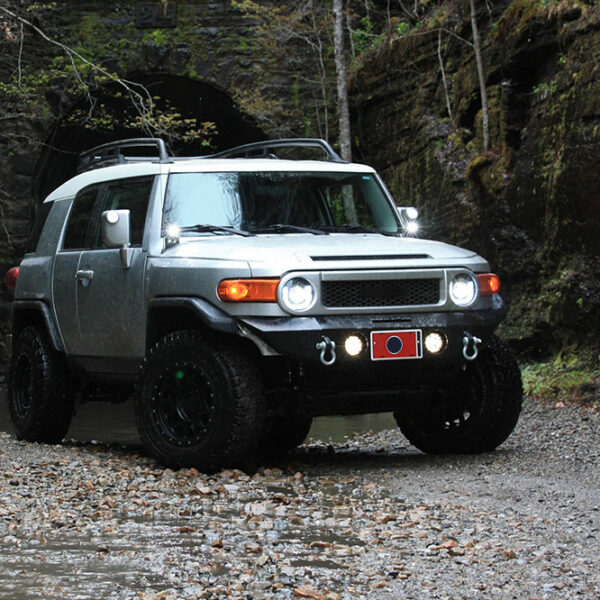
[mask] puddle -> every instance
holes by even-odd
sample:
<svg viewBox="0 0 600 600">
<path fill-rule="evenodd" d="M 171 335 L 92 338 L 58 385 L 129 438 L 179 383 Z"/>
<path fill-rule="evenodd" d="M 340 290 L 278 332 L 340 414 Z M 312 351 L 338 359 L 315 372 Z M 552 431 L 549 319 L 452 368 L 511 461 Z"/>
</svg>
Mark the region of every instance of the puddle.
<svg viewBox="0 0 600 600">
<path fill-rule="evenodd" d="M 78 406 L 66 439 L 83 442 L 95 442 L 128 446 L 140 446 L 141 442 L 136 429 L 133 413 L 133 407 L 130 402 L 119 404 L 110 404 L 103 402 L 92 402 Z M 342 442 L 356 433 L 374 432 L 396 428 L 396 423 L 391 413 L 349 416 L 332 416 L 315 418 L 306 442 Z M 5 389 L 0 389 L 0 431 L 12 432 L 8 409 Z"/>
</svg>

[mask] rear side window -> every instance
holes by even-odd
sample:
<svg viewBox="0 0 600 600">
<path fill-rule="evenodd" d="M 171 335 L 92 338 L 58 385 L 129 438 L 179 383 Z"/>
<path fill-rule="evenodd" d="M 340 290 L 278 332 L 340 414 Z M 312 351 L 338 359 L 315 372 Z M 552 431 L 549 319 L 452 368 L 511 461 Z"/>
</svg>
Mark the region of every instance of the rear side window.
<svg viewBox="0 0 600 600">
<path fill-rule="evenodd" d="M 25 253 L 35 253 L 41 234 L 49 213 L 52 206 L 52 202 L 46 202 L 40 206 L 35 219 L 33 227 L 29 236 L 25 250 Z"/>
</svg>

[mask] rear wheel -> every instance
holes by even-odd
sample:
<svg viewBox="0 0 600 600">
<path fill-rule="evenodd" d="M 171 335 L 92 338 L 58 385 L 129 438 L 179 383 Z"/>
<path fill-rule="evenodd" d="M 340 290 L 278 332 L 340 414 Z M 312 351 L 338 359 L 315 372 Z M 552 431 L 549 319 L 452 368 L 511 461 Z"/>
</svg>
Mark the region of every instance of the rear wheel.
<svg viewBox="0 0 600 600">
<path fill-rule="evenodd" d="M 408 402 L 400 407 L 394 415 L 403 434 L 415 446 L 426 453 L 475 453 L 493 450 L 505 440 L 516 426 L 522 405 L 522 387 L 520 371 L 512 354 L 501 341 L 494 336 L 476 359 L 468 364 L 465 371 L 461 373 L 449 388 L 435 391 L 429 399 Z"/>
<path fill-rule="evenodd" d="M 175 467 L 193 466 L 206 471 L 213 471 L 224 466 L 239 465 L 253 456 L 263 427 L 264 409 L 261 384 L 256 367 L 246 354 L 223 342 L 205 338 L 199 331 L 176 331 L 161 339 L 149 353 L 143 365 L 135 401 L 136 420 L 140 435 L 148 450 L 163 464 Z"/>
<path fill-rule="evenodd" d="M 296 411 L 291 411 L 283 415 L 276 415 L 267 418 L 265 429 L 260 442 L 260 450 L 267 455 L 279 455 L 286 454 L 292 451 L 305 440 L 310 430 L 313 419 L 311 416 L 307 416 L 300 414 Z"/>
<path fill-rule="evenodd" d="M 13 351 L 9 371 L 9 408 L 16 435 L 20 439 L 36 442 L 58 443 L 63 439 L 69 428 L 73 411 L 73 394 L 68 382 L 68 377 L 62 356 L 54 351 L 46 335 L 34 327 L 27 327 L 18 334 Z"/>
</svg>

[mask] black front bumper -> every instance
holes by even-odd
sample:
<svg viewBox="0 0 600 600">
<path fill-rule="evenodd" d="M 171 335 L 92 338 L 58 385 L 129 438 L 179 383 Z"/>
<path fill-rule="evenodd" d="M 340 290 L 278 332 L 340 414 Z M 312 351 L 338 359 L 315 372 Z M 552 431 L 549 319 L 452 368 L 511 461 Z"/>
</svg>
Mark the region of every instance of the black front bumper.
<svg viewBox="0 0 600 600">
<path fill-rule="evenodd" d="M 360 369 L 382 363 L 393 363 L 397 369 L 402 362 L 402 370 L 438 367 L 442 368 L 455 367 L 464 363 L 463 342 L 465 334 L 481 338 L 483 347 L 498 324 L 505 316 L 506 312 L 502 299 L 496 295 L 491 309 L 450 312 L 386 314 L 271 318 L 240 318 L 239 322 L 245 330 L 283 356 L 316 366 L 320 365 L 321 350 L 316 346 L 326 337 L 336 343 L 336 362 L 331 366 Z M 447 346 L 441 353 L 433 355 L 423 348 L 423 357 L 419 359 L 380 361 L 372 361 L 369 345 L 370 332 L 375 331 L 421 330 L 423 338 L 430 332 L 441 332 L 447 340 Z M 344 342 L 349 334 L 358 334 L 366 344 L 365 350 L 359 357 L 351 357 L 344 351 Z"/>
</svg>

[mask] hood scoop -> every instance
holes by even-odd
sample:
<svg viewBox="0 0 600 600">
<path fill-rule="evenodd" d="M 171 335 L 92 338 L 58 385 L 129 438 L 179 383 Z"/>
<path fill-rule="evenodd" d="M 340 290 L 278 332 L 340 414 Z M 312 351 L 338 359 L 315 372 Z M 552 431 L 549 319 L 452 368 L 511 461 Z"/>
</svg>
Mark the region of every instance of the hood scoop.
<svg viewBox="0 0 600 600">
<path fill-rule="evenodd" d="M 403 254 L 399 255 L 339 255 L 317 256 L 309 256 L 314 261 L 347 261 L 392 260 L 406 260 L 425 259 L 429 259 L 432 257 L 427 254 Z"/>
</svg>

